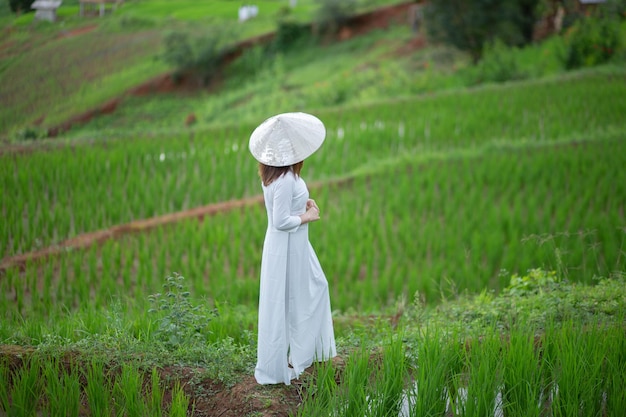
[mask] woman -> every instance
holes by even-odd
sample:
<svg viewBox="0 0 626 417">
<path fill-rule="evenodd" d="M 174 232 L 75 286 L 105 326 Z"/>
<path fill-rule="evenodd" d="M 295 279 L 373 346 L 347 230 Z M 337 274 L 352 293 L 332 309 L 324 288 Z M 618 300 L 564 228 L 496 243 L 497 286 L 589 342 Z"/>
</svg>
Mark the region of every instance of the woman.
<svg viewBox="0 0 626 417">
<path fill-rule="evenodd" d="M 259 384 L 270 384 L 283 383 L 287 385 L 315 361 L 328 360 L 336 355 L 336 350 L 327 281 L 314 251 L 308 240 L 308 223 L 320 220 L 319 209 L 314 200 L 310 199 L 307 187 L 300 175 L 304 160 L 320 147 L 325 137 L 325 129 L 321 121 L 312 115 L 301 113 L 285 113 L 270 118 L 255 129 L 250 138 L 250 151 L 259 162 L 259 170 L 268 218 L 268 226 L 263 247 L 260 282 L 257 361 L 255 369 L 255 378 Z"/>
</svg>

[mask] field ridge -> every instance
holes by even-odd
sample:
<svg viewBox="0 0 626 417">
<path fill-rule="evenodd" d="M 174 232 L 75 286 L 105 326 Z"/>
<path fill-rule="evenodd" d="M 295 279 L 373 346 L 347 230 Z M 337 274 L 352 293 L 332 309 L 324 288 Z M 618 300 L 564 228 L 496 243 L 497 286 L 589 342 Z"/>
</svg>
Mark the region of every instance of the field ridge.
<svg viewBox="0 0 626 417">
<path fill-rule="evenodd" d="M 263 204 L 263 195 L 259 194 L 255 196 L 218 202 L 130 222 L 91 232 L 86 232 L 41 249 L 6 257 L 0 261 L 0 272 L 16 267 L 23 269 L 28 262 L 42 260 L 71 251 L 81 250 L 111 239 L 116 239 L 128 234 L 139 233 L 184 220 L 193 218 L 200 219 L 233 210 Z M 564 146 L 575 146 L 590 142 L 599 142 L 617 140 L 625 134 L 617 129 L 610 129 L 593 137 L 582 137 L 577 135 L 569 138 L 550 141 L 522 140 L 508 140 L 504 139 L 488 142 L 481 146 L 468 148 L 464 147 L 455 148 L 444 151 L 433 151 L 417 154 L 411 154 L 384 159 L 375 164 L 371 164 L 363 168 L 358 168 L 348 175 L 311 183 L 307 186 L 312 190 L 331 185 L 342 186 L 359 177 L 366 177 L 391 170 L 410 164 L 425 163 L 441 160 L 478 158 L 490 152 L 501 152 L 524 149 L 553 148 Z"/>
</svg>

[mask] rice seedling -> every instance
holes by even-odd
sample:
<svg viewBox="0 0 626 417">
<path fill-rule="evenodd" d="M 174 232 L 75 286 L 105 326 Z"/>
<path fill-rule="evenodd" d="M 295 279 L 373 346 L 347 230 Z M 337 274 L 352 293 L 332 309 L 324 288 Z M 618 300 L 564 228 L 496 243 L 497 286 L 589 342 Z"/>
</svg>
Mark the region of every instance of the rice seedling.
<svg viewBox="0 0 626 417">
<path fill-rule="evenodd" d="M 157 368 L 153 368 L 151 375 L 150 395 L 149 402 L 151 414 L 154 417 L 161 417 L 163 414 L 163 406 L 164 392 L 165 388 L 161 386 L 160 376 L 158 372 Z"/>
<path fill-rule="evenodd" d="M 532 328 L 513 328 L 508 336 L 508 340 L 503 347 L 502 374 L 503 389 L 502 396 L 502 410 L 505 416 L 539 416 L 543 415 L 545 405 L 542 396 L 547 381 L 546 376 L 546 363 L 542 355 L 543 348 L 540 340 Z"/>
<path fill-rule="evenodd" d="M 112 383 L 107 376 L 107 372 L 104 361 L 93 358 L 90 362 L 84 369 L 86 384 L 84 388 L 90 412 L 95 417 L 107 417 L 111 415 L 113 403 Z"/>
<path fill-rule="evenodd" d="M 552 355 L 549 363 L 554 380 L 551 409 L 554 416 L 569 416 L 573 415 L 590 416 L 602 415 L 605 404 L 606 391 L 604 382 L 606 378 L 605 355 L 610 342 L 606 346 L 603 339 L 604 330 L 595 326 L 588 327 L 583 331 L 577 326 L 572 323 L 566 323 L 556 331 Z"/>
<path fill-rule="evenodd" d="M 383 344 L 381 362 L 375 372 L 373 385 L 369 400 L 370 403 L 367 415 L 384 417 L 389 416 L 398 416 L 402 408 L 402 404 L 404 396 L 408 373 L 407 360 L 405 356 L 405 350 L 400 331 L 399 334 L 393 335 L 391 340 Z"/>
<path fill-rule="evenodd" d="M 397 168 L 383 167 L 375 174 L 358 176 L 344 184 L 333 184 L 311 192 L 326 213 L 321 223 L 311 227 L 311 239 L 329 279 L 334 308 L 342 311 L 351 307 L 390 306 L 401 297 L 418 291 L 430 302 L 460 290 L 479 291 L 486 286 L 497 290 L 509 285 L 509 277 L 499 276 L 502 268 L 519 274 L 541 265 L 546 270 L 558 270 L 560 278 L 591 283 L 593 276 L 610 276 L 626 262 L 623 255 L 624 233 L 618 226 L 623 217 L 617 195 L 626 195 L 619 177 L 624 160 L 624 142 L 612 137 L 587 144 L 474 150 L 468 154 L 402 160 Z M 258 299 L 258 270 L 263 236 L 267 220 L 260 205 L 199 219 L 190 219 L 91 247 L 87 252 L 65 253 L 46 263 L 29 263 L 23 272 L 10 268 L 0 286 L 7 297 L 8 316 L 26 315 L 77 306 L 89 299 L 95 306 L 106 306 L 118 295 L 143 300 L 162 289 L 153 277 L 166 276 L 172 271 L 184 273 L 194 297 L 206 299 L 211 307 L 219 303 L 255 305 Z M 615 187 L 608 187 L 609 170 L 614 172 Z M 388 176 L 394 176 L 394 188 L 388 187 Z M 146 306 L 139 302 L 135 303 L 138 312 Z"/>
<path fill-rule="evenodd" d="M 345 369 L 340 382 L 334 404 L 330 410 L 330 415 L 347 416 L 367 416 L 369 412 L 369 389 L 371 381 L 370 354 L 366 349 L 361 349 L 351 353 L 346 362 Z"/>
<path fill-rule="evenodd" d="M 81 158 L 74 158 L 75 148 L 64 148 L 22 155 L 1 155 L 2 181 L 6 192 L 0 199 L 0 204 L 12 221 L 3 223 L 3 234 L 9 236 L 10 254 L 22 253 L 67 239 L 74 235 L 165 213 L 260 193 L 254 165 L 247 152 L 247 138 L 254 127 L 254 123 L 242 123 L 236 126 L 213 128 L 193 136 L 178 134 L 156 138 L 143 135 L 133 141 L 109 140 L 106 144 L 80 145 Z M 328 140 L 322 153 L 307 167 L 309 179 L 336 178 L 419 155 L 464 150 L 468 152 L 481 145 L 491 149 L 516 144 L 535 144 L 593 137 L 595 132 L 621 131 L 623 109 L 616 99 L 623 94 L 622 86 L 611 79 L 592 74 L 575 80 L 564 79 L 466 92 L 371 105 L 367 107 L 338 109 L 320 112 L 328 127 Z M 544 139 L 537 138 L 535 120 L 544 120 Z M 576 115 L 582 112 L 594 123 L 582 123 Z M 570 99 L 584 93 L 585 103 Z M 428 136 L 423 133 L 423 125 L 430 126 Z M 234 173 L 222 181 L 223 172 Z M 10 196 L 19 196 L 17 205 Z"/>
<path fill-rule="evenodd" d="M 464 355 L 465 372 L 454 377 L 454 394 L 452 398 L 452 406 L 460 416 L 477 416 L 500 415 L 502 407 L 501 394 L 502 381 L 500 352 L 501 348 L 501 341 L 497 332 L 492 330 L 469 346 Z"/>
<path fill-rule="evenodd" d="M 309 377 L 305 380 L 306 386 L 305 396 L 301 406 L 298 410 L 298 416 L 304 416 L 315 415 L 315 413 L 320 413 L 326 415 L 332 415 L 334 408 L 336 395 L 338 388 L 336 378 L 337 370 L 332 361 L 315 362 L 313 375 Z"/>
<path fill-rule="evenodd" d="M 10 396 L 11 378 L 10 380 L 11 373 L 6 359 L 0 359 L 0 410 L 5 413 L 8 413 L 10 409 Z"/>
<path fill-rule="evenodd" d="M 45 389 L 44 387 L 46 401 L 45 408 L 49 415 L 55 416 L 78 417 L 81 404 L 81 397 L 80 374 L 74 369 L 74 365 L 70 364 L 69 369 L 65 369 L 64 364 L 58 359 L 48 360 L 43 364 L 42 375 L 45 380 Z"/>
<path fill-rule="evenodd" d="M 188 396 L 185 393 L 183 387 L 181 387 L 179 383 L 176 383 L 173 388 L 172 395 L 172 399 L 169 410 L 169 417 L 187 417 L 189 414 L 190 401 Z M 190 414 L 193 415 L 193 406 Z"/>
<path fill-rule="evenodd" d="M 455 337 L 446 337 L 437 330 L 427 329 L 417 340 L 414 355 L 416 361 L 414 375 L 415 381 L 408 391 L 407 410 L 403 415 L 411 417 L 424 416 L 446 416 L 449 411 L 450 394 L 452 386 L 453 375 L 457 372 L 455 364 L 459 362 L 460 352 L 455 341 Z"/>
<path fill-rule="evenodd" d="M 136 365 L 131 363 L 123 363 L 121 366 L 120 374 L 117 376 L 113 385 L 113 396 L 115 412 L 121 414 L 139 416 L 148 414 L 148 407 L 143 396 L 143 375 Z"/>
<path fill-rule="evenodd" d="M 44 391 L 44 385 L 41 375 L 43 364 L 41 360 L 36 356 L 32 356 L 24 360 L 22 367 L 13 372 L 10 396 L 10 404 L 7 410 L 8 415 L 19 417 L 31 417 L 35 415 Z"/>
</svg>

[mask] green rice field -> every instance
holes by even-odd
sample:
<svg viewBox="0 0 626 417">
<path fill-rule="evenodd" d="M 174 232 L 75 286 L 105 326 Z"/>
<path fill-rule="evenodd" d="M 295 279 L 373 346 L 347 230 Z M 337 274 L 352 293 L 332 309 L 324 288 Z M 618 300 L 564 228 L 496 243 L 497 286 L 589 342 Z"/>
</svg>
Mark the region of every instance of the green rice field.
<svg viewBox="0 0 626 417">
<path fill-rule="evenodd" d="M 261 253 L 267 222 L 256 164 L 248 150 L 248 137 L 264 117 L 236 107 L 225 112 L 223 123 L 188 129 L 143 129 L 139 124 L 133 134 L 51 140 L 0 149 L 0 416 L 30 416 L 400 416 L 618 416 L 626 407 L 626 211 L 626 71 L 617 64 L 521 81 L 457 88 L 312 110 L 327 126 L 326 143 L 305 163 L 302 174 L 322 213 L 321 221 L 309 225 L 310 239 L 328 279 L 339 355 L 335 360 L 316 364 L 292 387 L 260 387 L 253 382 Z M 153 16 L 168 10 L 164 2 L 137 1 L 133 9 L 148 8 Z M 113 69 L 101 67 L 92 80 Z"/>
</svg>

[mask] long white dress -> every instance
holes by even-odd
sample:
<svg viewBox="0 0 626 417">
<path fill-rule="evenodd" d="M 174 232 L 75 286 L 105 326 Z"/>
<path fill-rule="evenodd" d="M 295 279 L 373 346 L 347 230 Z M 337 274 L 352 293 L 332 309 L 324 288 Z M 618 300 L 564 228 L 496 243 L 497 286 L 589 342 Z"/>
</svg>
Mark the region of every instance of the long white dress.
<svg viewBox="0 0 626 417">
<path fill-rule="evenodd" d="M 309 193 L 304 181 L 290 171 L 267 186 L 263 186 L 264 195 L 268 218 L 268 226 L 263 246 L 260 283 L 257 360 L 254 377 L 259 384 L 270 384 L 283 383 L 287 385 L 315 361 L 328 360 L 336 355 L 336 350 L 327 280 L 308 238 L 308 224 L 301 225 L 300 215 L 305 212 Z"/>
</svg>

